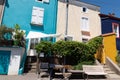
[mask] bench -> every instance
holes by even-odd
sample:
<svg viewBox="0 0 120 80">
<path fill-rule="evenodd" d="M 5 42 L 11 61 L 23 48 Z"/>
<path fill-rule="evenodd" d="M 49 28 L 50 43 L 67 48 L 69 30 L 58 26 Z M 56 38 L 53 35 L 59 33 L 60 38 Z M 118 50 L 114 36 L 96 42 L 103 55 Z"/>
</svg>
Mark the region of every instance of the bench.
<svg viewBox="0 0 120 80">
<path fill-rule="evenodd" d="M 103 66 L 99 65 L 83 65 L 83 70 L 84 76 L 86 73 L 87 77 L 87 80 L 88 80 L 88 76 L 91 75 L 106 75 L 108 74 L 104 72 Z M 85 75 L 84 78 L 85 80 Z"/>
</svg>

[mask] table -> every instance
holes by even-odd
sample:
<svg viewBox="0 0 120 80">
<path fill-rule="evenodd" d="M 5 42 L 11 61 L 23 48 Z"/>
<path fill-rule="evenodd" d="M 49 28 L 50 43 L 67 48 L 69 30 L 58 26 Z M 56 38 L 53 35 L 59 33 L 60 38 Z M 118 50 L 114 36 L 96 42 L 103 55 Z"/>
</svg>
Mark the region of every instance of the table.
<svg viewBox="0 0 120 80">
<path fill-rule="evenodd" d="M 60 65 L 54 64 L 50 64 L 50 68 L 52 69 L 51 72 L 52 70 L 52 74 L 57 75 L 62 75 L 64 78 L 66 80 L 70 77 L 72 73 L 70 72 L 63 72 L 63 69 L 68 69 L 69 65 Z M 55 72 L 56 68 L 58 70 L 60 70 L 60 72 Z"/>
</svg>

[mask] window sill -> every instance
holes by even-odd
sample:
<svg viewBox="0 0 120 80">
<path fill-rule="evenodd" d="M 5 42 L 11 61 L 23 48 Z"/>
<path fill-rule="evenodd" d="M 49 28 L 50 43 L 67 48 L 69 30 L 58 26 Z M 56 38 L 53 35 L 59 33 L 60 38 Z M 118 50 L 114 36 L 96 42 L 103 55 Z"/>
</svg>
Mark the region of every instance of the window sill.
<svg viewBox="0 0 120 80">
<path fill-rule="evenodd" d="M 90 32 L 88 31 L 81 31 L 82 35 L 90 36 Z"/>
<path fill-rule="evenodd" d="M 37 26 L 43 26 L 43 24 L 42 24 L 30 23 L 30 25 Z"/>
</svg>

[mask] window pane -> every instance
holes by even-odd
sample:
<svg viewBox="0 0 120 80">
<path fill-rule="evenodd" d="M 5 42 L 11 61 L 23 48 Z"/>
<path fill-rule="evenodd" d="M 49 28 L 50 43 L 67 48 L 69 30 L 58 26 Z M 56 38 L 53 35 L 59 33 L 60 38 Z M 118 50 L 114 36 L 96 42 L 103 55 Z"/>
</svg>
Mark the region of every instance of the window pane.
<svg viewBox="0 0 120 80">
<path fill-rule="evenodd" d="M 115 23 L 113 23 L 113 33 L 114 31 L 116 33 L 116 37 L 119 37 L 119 24 Z"/>
<path fill-rule="evenodd" d="M 81 25 L 82 30 L 88 31 L 89 30 L 88 19 L 89 18 L 82 17 L 82 27 Z"/>
</svg>

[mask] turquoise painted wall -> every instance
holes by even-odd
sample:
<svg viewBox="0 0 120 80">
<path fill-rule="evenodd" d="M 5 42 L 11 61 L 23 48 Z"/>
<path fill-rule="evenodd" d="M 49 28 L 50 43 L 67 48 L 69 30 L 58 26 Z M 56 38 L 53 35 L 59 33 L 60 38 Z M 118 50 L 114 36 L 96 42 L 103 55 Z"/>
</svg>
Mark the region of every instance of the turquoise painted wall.
<svg viewBox="0 0 120 80">
<path fill-rule="evenodd" d="M 11 51 L 8 51 L 0 50 L 0 75 L 3 74 L 1 75 L 6 74 L 8 74 L 8 70 L 10 62 L 10 59 Z"/>
<path fill-rule="evenodd" d="M 15 24 L 19 24 L 20 25 L 22 30 L 26 30 L 26 33 L 27 35 L 30 30 L 43 32 L 46 33 L 56 33 L 56 22 L 57 18 L 56 20 L 57 16 L 57 0 L 50 0 L 50 2 L 48 3 L 37 2 L 37 0 L 6 0 L 6 3 L 3 17 L 2 24 L 4 24 L 9 27 L 14 27 Z M 44 8 L 44 19 L 43 26 L 34 26 L 30 25 L 32 14 L 32 10 L 33 6 Z"/>
<path fill-rule="evenodd" d="M 50 0 L 49 5 L 48 3 L 36 2 L 38 0 L 6 0 L 6 3 L 4 13 L 2 20 L 2 24 L 6 25 L 6 26 L 14 28 L 15 23 L 16 24 L 19 24 L 21 28 L 21 29 L 26 31 L 26 34 L 28 34 L 28 32 L 32 30 L 32 31 L 36 31 L 43 32 L 49 34 L 49 33 L 52 34 L 56 33 L 56 29 L 57 15 L 57 10 L 58 0 Z M 32 10 L 33 6 L 44 8 L 44 15 L 43 26 L 34 26 L 30 25 L 32 14 Z M 25 61 L 26 55 L 23 59 L 23 63 L 21 63 L 20 70 L 19 69 L 19 74 L 22 74 L 24 66 L 24 64 L 23 64 Z"/>
</svg>

